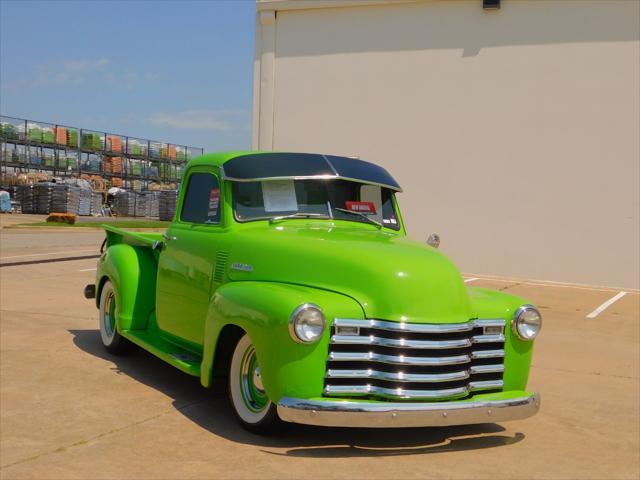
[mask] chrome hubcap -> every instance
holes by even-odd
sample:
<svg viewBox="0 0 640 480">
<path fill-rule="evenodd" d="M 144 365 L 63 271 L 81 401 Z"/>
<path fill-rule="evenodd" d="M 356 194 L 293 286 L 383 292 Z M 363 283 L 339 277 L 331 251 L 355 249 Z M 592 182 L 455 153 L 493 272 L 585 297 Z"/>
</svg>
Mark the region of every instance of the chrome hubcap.
<svg viewBox="0 0 640 480">
<path fill-rule="evenodd" d="M 262 382 L 259 365 L 258 367 L 257 365 L 253 372 L 253 383 L 256 388 L 260 393 L 264 393 L 264 388 Z"/>
<path fill-rule="evenodd" d="M 245 404 L 248 409 L 254 412 L 260 412 L 267 408 L 269 401 L 265 393 L 255 350 L 254 345 L 250 345 L 244 354 L 242 360 L 240 372 L 240 383 L 242 396 Z"/>
<path fill-rule="evenodd" d="M 105 330 L 108 336 L 108 337 L 112 337 L 114 333 L 115 329 L 115 300 L 113 292 L 109 292 L 105 301 L 104 314 L 104 322 Z"/>
</svg>

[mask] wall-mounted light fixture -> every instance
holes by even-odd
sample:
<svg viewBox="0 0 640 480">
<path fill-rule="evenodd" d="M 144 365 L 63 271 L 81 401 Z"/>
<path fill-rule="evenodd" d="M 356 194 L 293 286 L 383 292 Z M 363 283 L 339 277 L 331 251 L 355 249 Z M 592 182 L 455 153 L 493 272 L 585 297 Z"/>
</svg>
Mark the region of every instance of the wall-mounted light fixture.
<svg viewBox="0 0 640 480">
<path fill-rule="evenodd" d="M 500 9 L 501 4 L 501 0 L 483 0 L 483 9 L 489 10 L 493 10 Z"/>
</svg>

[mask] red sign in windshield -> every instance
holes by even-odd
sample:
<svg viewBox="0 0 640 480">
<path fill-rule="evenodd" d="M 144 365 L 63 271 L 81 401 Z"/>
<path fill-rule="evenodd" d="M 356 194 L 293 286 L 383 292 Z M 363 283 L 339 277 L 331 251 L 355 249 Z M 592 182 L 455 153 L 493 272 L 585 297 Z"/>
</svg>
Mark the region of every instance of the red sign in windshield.
<svg viewBox="0 0 640 480">
<path fill-rule="evenodd" d="M 369 215 L 375 215 L 376 211 L 375 204 L 372 202 L 350 201 L 345 201 L 346 209 L 351 211 Z"/>
</svg>

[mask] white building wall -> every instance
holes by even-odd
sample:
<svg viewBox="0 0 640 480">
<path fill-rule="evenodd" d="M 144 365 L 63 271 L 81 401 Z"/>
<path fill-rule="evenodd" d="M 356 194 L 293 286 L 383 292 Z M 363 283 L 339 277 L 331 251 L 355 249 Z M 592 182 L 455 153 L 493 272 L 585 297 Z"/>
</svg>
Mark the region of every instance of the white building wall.
<svg viewBox="0 0 640 480">
<path fill-rule="evenodd" d="M 503 0 L 500 11 L 482 11 L 480 0 L 395 2 L 369 6 L 297 9 L 301 6 L 337 6 L 341 3 L 293 1 L 258 2 L 256 69 L 261 76 L 255 87 L 254 148 L 353 155 L 384 165 L 405 188 L 399 199 L 410 236 L 423 240 L 433 231 L 442 235 L 442 249 L 466 272 L 635 288 L 640 286 L 639 258 L 640 162 L 640 3 L 633 0 Z"/>
</svg>

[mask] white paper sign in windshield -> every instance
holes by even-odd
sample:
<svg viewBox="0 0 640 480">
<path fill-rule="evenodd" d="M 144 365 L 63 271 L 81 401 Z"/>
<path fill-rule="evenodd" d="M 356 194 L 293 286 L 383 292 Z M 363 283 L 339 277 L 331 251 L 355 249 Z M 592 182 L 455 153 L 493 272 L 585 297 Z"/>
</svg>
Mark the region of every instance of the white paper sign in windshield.
<svg viewBox="0 0 640 480">
<path fill-rule="evenodd" d="M 275 181 L 266 181 L 262 182 L 262 187 L 264 206 L 266 212 L 279 212 L 298 211 L 295 188 L 293 180 L 279 180 Z"/>
</svg>

